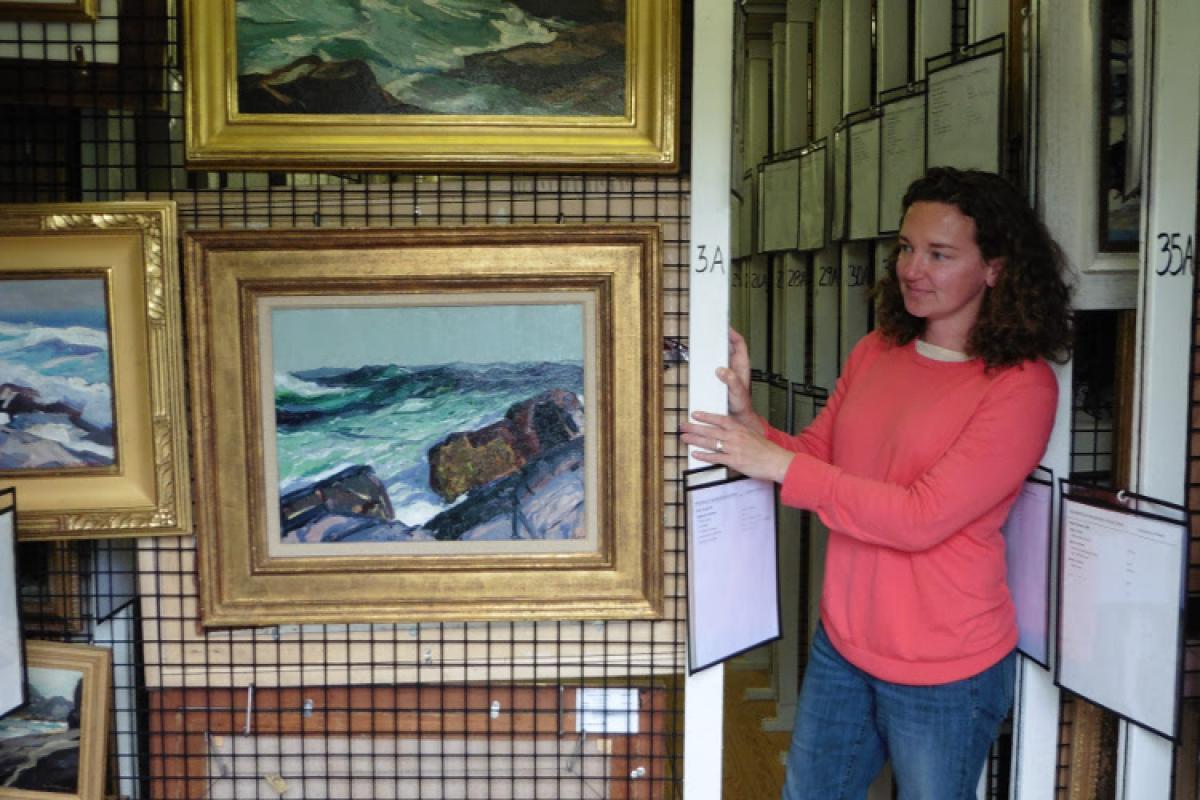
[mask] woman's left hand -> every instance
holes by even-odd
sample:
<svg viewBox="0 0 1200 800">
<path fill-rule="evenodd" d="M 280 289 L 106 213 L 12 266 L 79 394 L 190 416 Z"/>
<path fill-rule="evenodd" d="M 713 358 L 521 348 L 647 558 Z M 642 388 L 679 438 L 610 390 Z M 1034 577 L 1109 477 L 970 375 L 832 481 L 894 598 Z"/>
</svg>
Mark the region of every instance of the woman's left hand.
<svg viewBox="0 0 1200 800">
<path fill-rule="evenodd" d="M 698 449 L 692 454 L 700 461 L 726 466 L 749 477 L 782 482 L 793 457 L 793 453 L 769 440 L 760 432 L 752 430 L 729 416 L 699 411 L 692 414 L 693 421 L 680 424 L 681 440 Z"/>
</svg>

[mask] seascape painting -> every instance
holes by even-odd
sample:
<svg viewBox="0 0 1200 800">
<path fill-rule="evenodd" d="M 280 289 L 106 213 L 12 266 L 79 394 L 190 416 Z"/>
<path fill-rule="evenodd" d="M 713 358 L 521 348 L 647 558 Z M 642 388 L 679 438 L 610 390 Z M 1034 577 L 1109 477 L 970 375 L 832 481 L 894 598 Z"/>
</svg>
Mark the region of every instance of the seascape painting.
<svg viewBox="0 0 1200 800">
<path fill-rule="evenodd" d="M 277 307 L 270 309 L 270 366 L 273 385 L 273 438 L 267 424 L 268 450 L 274 450 L 279 496 L 279 542 L 285 545 L 376 542 L 561 541 L 585 538 L 585 313 L 581 303 L 483 303 L 477 304 L 328 307 Z"/>
<path fill-rule="evenodd" d="M 550 116 L 623 116 L 626 112 L 626 0 L 324 0 L 236 0 L 237 103 L 241 114 L 376 114 Z"/>
<path fill-rule="evenodd" d="M 116 463 L 112 371 L 106 281 L 102 278 L 46 278 L 4 279 L 0 284 L 0 473 L 113 467 Z"/>
<path fill-rule="evenodd" d="M 76 670 L 29 666 L 28 672 L 29 682 L 29 699 L 25 705 L 0 719 L 0 787 L 62 793 L 74 795 L 78 793 L 81 732 L 81 702 L 83 686 L 83 672 Z"/>
</svg>

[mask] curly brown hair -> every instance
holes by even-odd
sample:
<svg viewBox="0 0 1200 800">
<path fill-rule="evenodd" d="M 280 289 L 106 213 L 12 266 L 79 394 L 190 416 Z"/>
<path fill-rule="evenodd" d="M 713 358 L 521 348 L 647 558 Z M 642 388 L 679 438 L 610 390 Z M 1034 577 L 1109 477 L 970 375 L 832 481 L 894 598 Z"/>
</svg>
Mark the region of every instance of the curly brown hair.
<svg viewBox="0 0 1200 800">
<path fill-rule="evenodd" d="M 985 261 L 1000 257 L 1004 262 L 995 285 L 986 290 L 980 311 L 967 341 L 967 354 L 982 359 L 989 370 L 1009 366 L 1040 357 L 1059 362 L 1069 359 L 1073 337 L 1073 316 L 1066 276 L 1066 260 L 1062 250 L 1019 192 L 1010 183 L 994 173 L 937 166 L 910 185 L 903 199 L 904 212 L 917 201 L 950 204 L 974 221 L 976 242 Z M 907 313 L 896 273 L 897 250 L 893 252 L 875 289 L 877 325 L 883 335 L 897 344 L 907 344 L 923 332 L 924 320 Z"/>
</svg>

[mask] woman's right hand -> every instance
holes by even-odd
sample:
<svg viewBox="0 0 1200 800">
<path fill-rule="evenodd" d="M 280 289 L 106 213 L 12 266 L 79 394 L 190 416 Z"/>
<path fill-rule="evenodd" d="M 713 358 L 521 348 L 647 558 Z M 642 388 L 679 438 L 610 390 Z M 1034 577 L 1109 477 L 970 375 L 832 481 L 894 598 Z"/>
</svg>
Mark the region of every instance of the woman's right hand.
<svg viewBox="0 0 1200 800">
<path fill-rule="evenodd" d="M 729 329 L 729 343 L 728 366 L 717 369 L 717 377 L 727 386 L 727 400 L 728 414 L 741 424 L 750 429 L 760 433 L 765 424 L 754 411 L 751 397 L 750 382 L 751 370 L 748 349 L 744 338 L 734 328 Z"/>
</svg>

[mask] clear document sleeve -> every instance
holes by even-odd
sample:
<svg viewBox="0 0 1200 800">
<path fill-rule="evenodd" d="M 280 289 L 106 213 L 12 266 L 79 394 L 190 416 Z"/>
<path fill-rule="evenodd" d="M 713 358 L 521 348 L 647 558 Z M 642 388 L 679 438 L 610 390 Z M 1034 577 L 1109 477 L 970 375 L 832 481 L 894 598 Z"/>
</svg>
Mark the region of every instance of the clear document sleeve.
<svg viewBox="0 0 1200 800">
<path fill-rule="evenodd" d="M 743 478 L 725 478 L 723 469 L 690 471 L 686 490 L 688 567 L 688 632 L 689 670 L 693 674 L 781 636 L 777 562 L 775 488 L 772 482 Z"/>
</svg>

